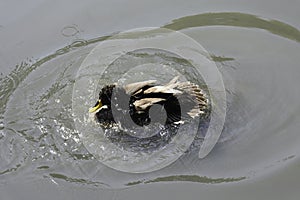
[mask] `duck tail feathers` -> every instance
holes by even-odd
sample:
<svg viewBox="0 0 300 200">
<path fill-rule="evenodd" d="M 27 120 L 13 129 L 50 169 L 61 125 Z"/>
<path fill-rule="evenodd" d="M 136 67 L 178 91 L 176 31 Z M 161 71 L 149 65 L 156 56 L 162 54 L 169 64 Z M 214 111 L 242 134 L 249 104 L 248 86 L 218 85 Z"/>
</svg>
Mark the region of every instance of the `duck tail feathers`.
<svg viewBox="0 0 300 200">
<path fill-rule="evenodd" d="M 207 110 L 208 105 L 208 101 L 203 90 L 196 84 L 189 82 L 181 82 L 183 83 L 179 83 L 176 88 L 186 94 L 188 94 L 184 96 L 188 96 L 195 104 L 195 106 L 187 113 L 190 117 L 194 118 L 205 113 L 206 108 Z"/>
</svg>

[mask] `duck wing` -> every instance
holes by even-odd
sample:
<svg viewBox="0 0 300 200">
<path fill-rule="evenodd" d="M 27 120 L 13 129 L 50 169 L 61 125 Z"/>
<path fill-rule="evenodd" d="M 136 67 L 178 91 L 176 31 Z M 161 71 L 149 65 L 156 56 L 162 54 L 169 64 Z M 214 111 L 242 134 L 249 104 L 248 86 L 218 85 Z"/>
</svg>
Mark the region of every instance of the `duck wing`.
<svg viewBox="0 0 300 200">
<path fill-rule="evenodd" d="M 162 98 L 142 98 L 144 99 L 136 100 L 133 104 L 135 107 L 137 111 L 139 111 L 146 110 L 146 109 L 154 104 L 164 101 L 166 101 L 166 99 Z"/>
<path fill-rule="evenodd" d="M 139 92 L 142 88 L 146 86 L 150 86 L 154 84 L 154 83 L 158 81 L 155 80 L 149 80 L 145 81 L 133 83 L 128 84 L 124 86 L 124 89 L 127 94 L 132 95 Z"/>
<path fill-rule="evenodd" d="M 124 88 L 127 94 L 132 96 L 132 103 L 135 109 L 138 113 L 142 113 L 148 110 L 152 105 L 157 104 L 163 104 L 168 114 L 170 121 L 178 121 L 181 119 L 190 118 L 194 118 L 201 115 L 205 113 L 208 106 L 208 102 L 204 92 L 198 85 L 188 81 L 182 82 L 178 82 L 179 76 L 176 76 L 168 83 L 164 85 L 153 85 L 157 80 L 151 80 L 140 82 L 128 84 Z"/>
<path fill-rule="evenodd" d="M 157 93 L 166 94 L 171 94 L 175 96 L 180 99 L 182 99 L 180 101 L 185 104 L 185 106 L 186 110 L 182 113 L 187 113 L 190 117 L 194 118 L 204 113 L 207 108 L 208 104 L 207 99 L 204 92 L 198 85 L 188 81 L 182 82 L 178 82 L 179 76 L 176 76 L 168 83 L 162 86 L 160 85 L 151 87 L 143 91 L 144 94 L 159 94 Z"/>
<path fill-rule="evenodd" d="M 176 89 L 176 88 L 180 83 L 179 81 L 178 83 L 179 76 L 176 76 L 168 83 L 162 86 L 161 85 L 155 86 L 149 88 L 144 91 L 144 94 L 159 93 L 166 93 L 176 95 L 182 94 L 182 92 L 181 91 Z"/>
</svg>

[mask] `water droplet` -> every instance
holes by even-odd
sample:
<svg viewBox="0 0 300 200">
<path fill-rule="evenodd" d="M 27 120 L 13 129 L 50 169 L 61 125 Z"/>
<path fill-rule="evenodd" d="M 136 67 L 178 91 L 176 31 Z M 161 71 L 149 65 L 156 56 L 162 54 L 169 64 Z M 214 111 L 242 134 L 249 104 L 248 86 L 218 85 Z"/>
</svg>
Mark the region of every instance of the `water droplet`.
<svg viewBox="0 0 300 200">
<path fill-rule="evenodd" d="M 50 148 L 50 153 L 54 155 L 57 155 L 57 152 L 51 149 Z"/>
</svg>

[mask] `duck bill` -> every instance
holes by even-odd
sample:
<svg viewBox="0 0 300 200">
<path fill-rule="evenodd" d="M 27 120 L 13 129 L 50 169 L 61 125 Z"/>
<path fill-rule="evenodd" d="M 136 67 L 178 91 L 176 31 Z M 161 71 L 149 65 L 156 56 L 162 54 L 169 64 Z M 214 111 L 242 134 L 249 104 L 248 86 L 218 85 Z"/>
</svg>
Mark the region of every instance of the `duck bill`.
<svg viewBox="0 0 300 200">
<path fill-rule="evenodd" d="M 95 106 L 89 109 L 89 113 L 93 113 L 100 109 L 102 107 L 102 103 L 100 99 Z"/>
</svg>

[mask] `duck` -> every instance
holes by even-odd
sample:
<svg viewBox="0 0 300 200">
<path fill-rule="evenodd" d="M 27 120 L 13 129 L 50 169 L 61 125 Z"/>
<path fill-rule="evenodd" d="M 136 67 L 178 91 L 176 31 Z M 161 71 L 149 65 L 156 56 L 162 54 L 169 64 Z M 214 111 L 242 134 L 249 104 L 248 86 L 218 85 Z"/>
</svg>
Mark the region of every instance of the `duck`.
<svg viewBox="0 0 300 200">
<path fill-rule="evenodd" d="M 107 129 L 117 126 L 124 130 L 130 130 L 134 127 L 144 128 L 148 126 L 152 123 L 156 123 L 162 126 L 171 127 L 179 126 L 198 117 L 204 116 L 208 113 L 209 105 L 209 99 L 207 93 L 196 84 L 189 81 L 180 81 L 178 75 L 165 84 L 157 84 L 158 80 L 148 80 L 121 85 L 116 83 L 110 84 L 103 86 L 99 93 L 99 97 L 94 106 L 89 109 L 90 114 L 94 115 L 94 119 L 102 128 Z"/>
</svg>

